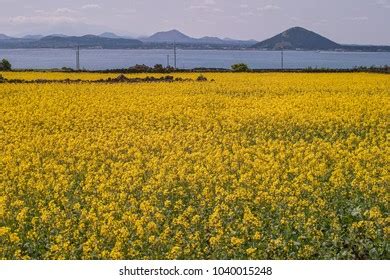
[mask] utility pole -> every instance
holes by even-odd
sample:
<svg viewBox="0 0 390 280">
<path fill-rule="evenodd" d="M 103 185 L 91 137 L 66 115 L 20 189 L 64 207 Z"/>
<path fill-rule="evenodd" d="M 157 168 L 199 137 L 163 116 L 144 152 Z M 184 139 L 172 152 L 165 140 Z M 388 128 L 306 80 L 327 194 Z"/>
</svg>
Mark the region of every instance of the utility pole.
<svg viewBox="0 0 390 280">
<path fill-rule="evenodd" d="M 284 48 L 282 45 L 281 56 L 281 69 L 284 70 Z"/>
<path fill-rule="evenodd" d="M 80 69 L 80 46 L 77 46 L 76 53 L 76 70 L 79 71 Z"/>
<path fill-rule="evenodd" d="M 177 54 L 176 47 L 176 43 L 174 40 L 174 68 L 177 69 Z"/>
<path fill-rule="evenodd" d="M 171 56 L 167 55 L 167 68 L 171 67 L 170 66 L 170 57 Z"/>
</svg>

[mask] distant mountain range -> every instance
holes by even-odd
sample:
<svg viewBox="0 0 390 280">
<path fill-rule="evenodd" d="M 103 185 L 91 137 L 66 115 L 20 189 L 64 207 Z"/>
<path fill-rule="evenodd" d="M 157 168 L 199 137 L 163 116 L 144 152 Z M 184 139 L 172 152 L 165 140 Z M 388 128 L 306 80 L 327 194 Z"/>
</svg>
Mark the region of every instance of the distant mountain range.
<svg viewBox="0 0 390 280">
<path fill-rule="evenodd" d="M 177 30 L 172 30 L 164 32 L 159 32 L 149 37 L 145 38 L 141 38 L 142 41 L 146 43 L 167 43 L 172 44 L 173 41 L 179 44 L 191 44 L 214 45 L 233 45 L 250 46 L 254 45 L 257 41 L 253 40 L 249 40 L 245 41 L 246 40 L 223 39 L 216 37 L 209 37 L 207 36 L 199 38 L 194 38 L 186 35 Z"/>
<path fill-rule="evenodd" d="M 4 34 L 0 34 L 0 40 L 5 40 L 12 39 L 12 37 L 10 37 Z"/>
<path fill-rule="evenodd" d="M 38 40 L 29 43 L 30 46 L 39 48 L 39 47 L 43 46 L 46 48 L 73 48 L 77 46 L 84 48 L 91 48 L 114 49 L 119 49 L 136 48 L 141 47 L 143 43 L 141 41 L 133 39 L 115 38 L 108 38 L 99 36 L 91 35 L 80 36 L 82 37 L 70 36 L 63 37 L 55 36 L 50 36 L 44 37 Z"/>
<path fill-rule="evenodd" d="M 23 39 L 38 40 L 44 37 L 43 35 L 27 35 L 23 37 L 21 38 Z"/>
<path fill-rule="evenodd" d="M 151 36 L 137 39 L 118 35 L 110 32 L 106 32 L 98 35 L 73 36 L 69 36 L 61 34 L 54 34 L 49 36 L 35 35 L 27 35 L 22 38 L 14 38 L 0 33 L 0 48 L 6 49 L 19 48 L 73 48 L 77 46 L 84 48 L 123 49 L 142 49 L 165 48 L 171 48 L 174 43 L 180 48 L 187 49 L 234 49 L 287 50 L 352 51 L 368 51 L 372 52 L 383 51 L 390 51 L 390 46 L 373 46 L 347 45 L 339 44 L 314 32 L 308 30 L 301 27 L 294 27 L 283 32 L 269 39 L 259 42 L 252 40 L 237 40 L 228 38 L 208 37 L 194 38 L 184 34 L 177 30 L 173 30 L 155 33 Z"/>
</svg>

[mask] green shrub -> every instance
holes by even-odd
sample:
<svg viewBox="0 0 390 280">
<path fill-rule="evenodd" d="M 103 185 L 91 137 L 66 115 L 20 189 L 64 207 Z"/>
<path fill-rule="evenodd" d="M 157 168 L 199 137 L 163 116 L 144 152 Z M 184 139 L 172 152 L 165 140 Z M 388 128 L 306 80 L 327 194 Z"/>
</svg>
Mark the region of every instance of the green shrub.
<svg viewBox="0 0 390 280">
<path fill-rule="evenodd" d="M 235 64 L 231 66 L 232 70 L 235 72 L 246 72 L 250 71 L 250 69 L 247 64 L 241 63 L 237 64 Z"/>
<path fill-rule="evenodd" d="M 0 70 L 3 71 L 10 71 L 12 69 L 12 65 L 11 64 L 8 60 L 4 59 L 2 59 L 0 63 Z"/>
</svg>

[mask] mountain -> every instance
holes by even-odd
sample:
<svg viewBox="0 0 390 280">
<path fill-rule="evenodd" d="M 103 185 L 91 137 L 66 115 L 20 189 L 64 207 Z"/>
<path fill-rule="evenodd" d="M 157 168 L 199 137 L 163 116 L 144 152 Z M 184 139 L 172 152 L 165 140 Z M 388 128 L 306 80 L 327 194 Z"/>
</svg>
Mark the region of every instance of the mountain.
<svg viewBox="0 0 390 280">
<path fill-rule="evenodd" d="M 223 38 L 224 41 L 229 43 L 236 44 L 240 44 L 245 45 L 252 46 L 257 43 L 259 42 L 257 41 L 252 39 L 248 40 L 240 40 L 229 38 Z"/>
<path fill-rule="evenodd" d="M 232 46 L 240 46 L 244 47 L 247 46 L 251 46 L 258 41 L 251 41 L 253 40 L 245 41 L 230 39 L 222 39 L 217 37 L 213 37 L 207 36 L 199 38 L 194 38 L 187 35 L 175 29 L 168 31 L 160 32 L 156 33 L 149 37 L 140 39 L 144 42 L 149 43 L 159 43 L 172 44 L 174 41 L 178 44 L 193 45 L 191 46 L 199 48 L 199 45 L 207 45 L 207 48 L 210 48 L 212 46 L 227 47 Z"/>
<path fill-rule="evenodd" d="M 308 30 L 301 27 L 294 27 L 283 32 L 271 38 L 256 44 L 252 47 L 259 49 L 276 50 L 284 49 L 297 50 L 330 50 L 341 49 L 342 45 L 336 43 L 314 32 Z"/>
<path fill-rule="evenodd" d="M 227 42 L 217 37 L 212 37 L 207 36 L 197 39 L 198 44 L 199 43 L 214 44 L 226 44 Z"/>
<path fill-rule="evenodd" d="M 123 37 L 117 35 L 117 34 L 110 32 L 107 32 L 103 33 L 97 36 L 101 37 L 106 38 L 116 39 L 123 38 Z"/>
<path fill-rule="evenodd" d="M 256 43 L 258 42 L 254 40 L 239 40 L 227 38 L 223 39 L 216 37 L 203 37 L 197 40 L 198 43 L 210 44 L 211 46 L 212 44 L 217 45 L 222 45 L 226 46 L 230 45 L 235 46 L 240 46 L 244 47 L 247 46 L 247 47 L 251 46 Z"/>
<path fill-rule="evenodd" d="M 70 37 L 70 36 L 63 34 L 52 34 L 48 36 L 56 37 L 60 37 L 65 38 L 66 37 Z"/>
<path fill-rule="evenodd" d="M 44 37 L 43 35 L 26 35 L 21 38 L 23 39 L 34 40 L 38 40 Z"/>
<path fill-rule="evenodd" d="M 111 38 L 106 38 L 93 35 L 86 35 L 81 37 L 73 36 L 66 37 L 48 36 L 43 38 L 36 42 L 35 42 L 38 47 L 55 48 L 70 48 L 78 46 L 86 48 L 92 48 L 115 49 L 125 49 L 138 47 L 142 46 L 142 42 L 138 40 L 132 39 L 125 39 L 119 38 L 115 39 Z"/>
<path fill-rule="evenodd" d="M 220 39 L 222 38 L 206 36 L 199 38 L 193 38 L 177 30 L 172 30 L 163 32 L 159 32 L 149 37 L 137 39 L 133 39 L 128 37 L 122 37 L 110 32 L 106 32 L 99 35 L 69 36 L 61 34 L 55 34 L 43 37 L 40 35 L 28 35 L 21 38 L 13 38 L 0 33 L 0 49 L 47 48 L 73 48 L 77 46 L 84 48 L 119 49 L 171 49 L 174 41 L 180 49 L 207 50 L 232 50 L 253 49 L 276 50 L 284 49 L 289 50 L 322 50 L 337 51 L 360 52 L 390 52 L 390 46 L 375 46 L 347 45 L 339 44 L 309 30 L 299 27 L 295 27 L 264 41 L 259 43 L 253 40 L 236 40 L 228 38 Z"/>
<path fill-rule="evenodd" d="M 188 36 L 184 34 L 177 30 L 169 30 L 171 31 L 158 32 L 147 38 L 146 38 L 142 40 L 146 42 L 163 43 L 170 43 L 174 42 L 181 43 L 192 43 L 196 42 L 196 39 Z"/>
<path fill-rule="evenodd" d="M 68 36 L 66 37 L 54 35 L 50 35 L 42 38 L 38 40 L 16 39 L 12 40 L 0 40 L 0 48 L 12 49 L 15 48 L 74 48 L 78 46 L 85 48 L 91 48 L 114 49 L 130 49 L 142 47 L 143 43 L 141 41 L 132 39 L 123 39 L 121 38 L 117 39 L 105 38 L 93 35 L 87 35 L 79 37 L 75 36 Z"/>
<path fill-rule="evenodd" d="M 13 38 L 8 36 L 4 34 L 0 34 L 0 40 L 4 40 L 13 39 Z"/>
</svg>

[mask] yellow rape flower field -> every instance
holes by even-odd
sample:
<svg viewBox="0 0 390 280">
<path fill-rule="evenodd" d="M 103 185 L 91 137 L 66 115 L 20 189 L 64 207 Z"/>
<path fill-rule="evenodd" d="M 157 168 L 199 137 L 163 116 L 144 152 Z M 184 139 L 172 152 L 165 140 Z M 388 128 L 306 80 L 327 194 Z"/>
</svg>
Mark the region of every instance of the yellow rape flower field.
<svg viewBox="0 0 390 280">
<path fill-rule="evenodd" d="M 279 73 L 263 74 L 207 73 L 208 82 L 143 83 L 133 84 L 54 83 L 46 84 L 0 84 L 0 258 L 5 259 L 386 259 L 390 258 L 389 175 L 390 147 L 390 76 L 378 74 L 307 74 Z M 21 73 L 0 73 L 7 79 L 98 79 L 118 76 L 114 74 Z M 176 77 L 195 78 L 199 75 L 176 73 Z M 143 78 L 146 74 L 127 75 Z"/>
</svg>

